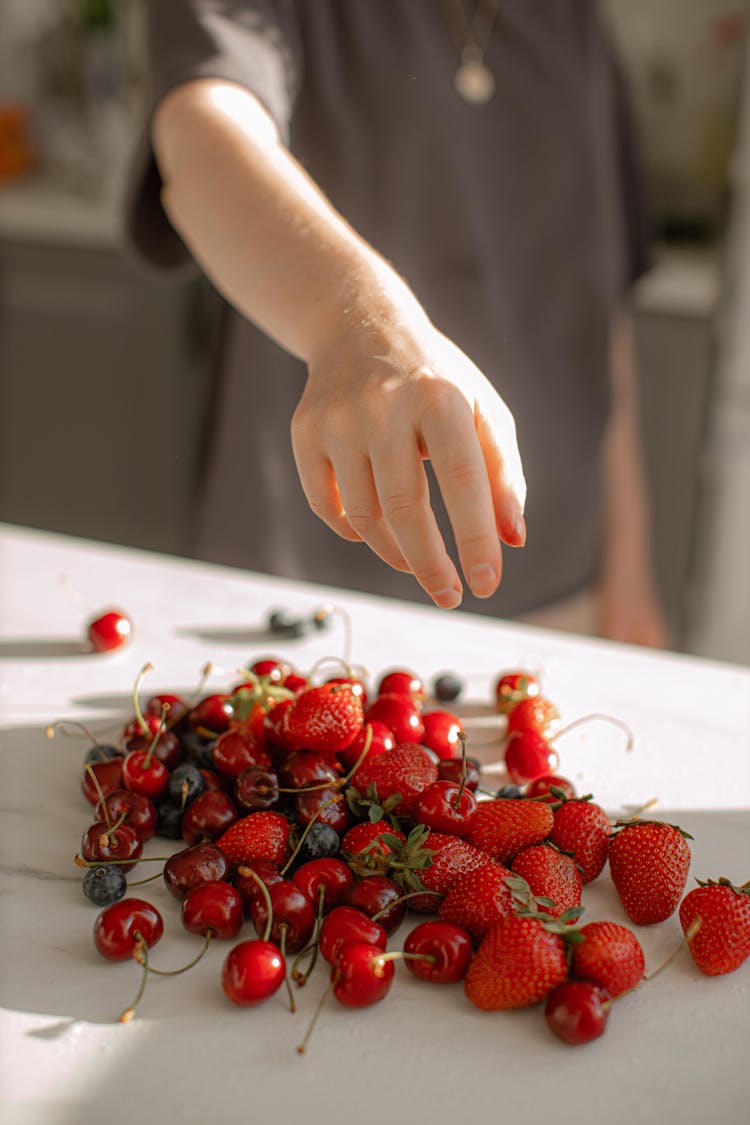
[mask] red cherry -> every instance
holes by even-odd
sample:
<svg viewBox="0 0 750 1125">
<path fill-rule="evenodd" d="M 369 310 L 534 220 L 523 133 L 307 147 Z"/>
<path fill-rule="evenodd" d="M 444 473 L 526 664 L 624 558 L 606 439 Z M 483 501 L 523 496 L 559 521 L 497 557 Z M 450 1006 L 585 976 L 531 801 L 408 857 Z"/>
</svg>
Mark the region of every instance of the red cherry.
<svg viewBox="0 0 750 1125">
<path fill-rule="evenodd" d="M 291 672 L 284 678 L 282 686 L 296 693 L 300 692 L 309 686 L 309 682 L 307 678 L 295 672 Z"/>
<path fill-rule="evenodd" d="M 446 780 L 460 783 L 462 779 L 463 765 L 461 758 L 441 759 L 438 765 L 438 779 Z M 474 759 L 466 757 L 466 768 L 465 787 L 475 792 L 479 785 L 481 779 L 479 763 Z"/>
<path fill-rule="evenodd" d="M 122 736 L 122 740 L 125 745 L 132 739 L 140 737 L 148 738 L 150 743 L 163 727 L 162 715 L 157 716 L 152 714 L 142 716 L 143 724 L 138 718 L 134 718 L 129 721 L 123 729 Z"/>
<path fill-rule="evenodd" d="M 407 913 L 408 903 L 403 898 L 403 892 L 394 881 L 383 875 L 372 875 L 354 882 L 344 891 L 342 903 L 365 913 L 371 918 L 377 915 L 376 921 L 389 935 L 393 934 L 400 926 Z"/>
<path fill-rule="evenodd" d="M 225 939 L 233 939 L 240 933 L 244 920 L 243 902 L 239 891 L 227 881 L 217 880 L 200 884 L 190 889 L 182 900 L 181 915 L 183 924 L 189 932 L 206 937 L 210 931 L 212 938 Z"/>
<path fill-rule="evenodd" d="M 278 702 L 267 711 L 263 720 L 263 732 L 267 743 L 271 749 L 288 750 L 292 748 L 292 742 L 287 732 L 285 723 L 287 715 L 294 701 L 290 699 Z"/>
<path fill-rule="evenodd" d="M 357 764 L 364 748 L 368 733 L 368 727 L 371 732 L 371 741 L 365 760 L 383 753 L 395 747 L 396 741 L 392 731 L 381 722 L 375 720 L 365 724 L 353 741 L 348 747 L 338 753 L 338 758 L 346 770 L 350 770 Z"/>
<path fill-rule="evenodd" d="M 208 840 L 217 840 L 238 817 L 237 808 L 229 796 L 221 790 L 207 790 L 194 799 L 185 810 L 182 822 L 182 835 L 187 844 L 195 844 Z"/>
<path fill-rule="evenodd" d="M 319 940 L 319 950 L 322 957 L 332 965 L 341 947 L 348 942 L 365 942 L 382 950 L 386 949 L 387 937 L 385 929 L 378 923 L 359 910 L 349 906 L 342 905 L 335 908 L 326 915 L 320 927 Z"/>
<path fill-rule="evenodd" d="M 81 776 L 81 786 L 83 794 L 90 803 L 95 806 L 100 802 L 100 795 L 107 797 L 116 790 L 122 788 L 122 771 L 123 757 L 118 757 L 88 764 Z M 95 776 L 96 784 L 91 776 L 91 770 Z"/>
<path fill-rule="evenodd" d="M 404 944 L 404 952 L 423 955 L 423 959 L 411 958 L 405 959 L 406 966 L 412 974 L 421 979 L 435 983 L 453 983 L 463 979 L 473 956 L 472 938 L 466 930 L 452 923 L 437 921 L 429 921 L 417 925 L 408 935 Z"/>
<path fill-rule="evenodd" d="M 144 843 L 155 834 L 157 822 L 157 813 L 155 805 L 149 798 L 125 789 L 116 789 L 105 797 L 104 805 L 100 802 L 96 804 L 95 815 L 98 820 L 108 820 L 113 823 L 125 813 L 125 818 L 122 823 L 132 828 Z"/>
<path fill-rule="evenodd" d="M 457 782 L 438 780 L 428 785 L 419 796 L 416 803 L 416 819 L 418 823 L 426 825 L 434 831 L 459 836 L 466 836 L 471 829 L 477 810 L 477 800 L 471 790 Z"/>
<path fill-rule="evenodd" d="M 214 766 L 219 773 L 236 779 L 243 770 L 256 766 L 270 768 L 270 760 L 264 748 L 258 746 L 252 738 L 243 735 L 235 730 L 228 730 L 219 736 L 214 744 L 211 755 Z"/>
<path fill-rule="evenodd" d="M 303 891 L 290 880 L 284 879 L 268 887 L 272 914 L 272 922 L 270 938 L 279 945 L 284 941 L 284 949 L 288 952 L 296 952 L 304 947 L 312 935 L 315 925 L 315 909 L 313 903 Z M 257 933 L 260 935 L 264 933 L 268 916 L 267 906 L 264 894 L 259 894 L 250 902 L 250 914 Z"/>
<path fill-rule="evenodd" d="M 389 990 L 395 973 L 393 961 L 383 957 L 382 951 L 367 943 L 351 942 L 343 945 L 336 956 L 331 975 L 334 996 L 347 1007 L 358 1008 L 369 1006 L 383 999 Z"/>
<path fill-rule="evenodd" d="M 549 791 L 554 787 L 562 790 L 568 799 L 576 799 L 576 792 L 573 783 L 561 776 L 549 774 L 545 774 L 532 780 L 525 789 L 524 796 L 528 798 L 543 798 L 553 804 L 558 798 Z"/>
<path fill-rule="evenodd" d="M 330 757 L 311 750 L 300 750 L 289 755 L 283 763 L 279 771 L 279 779 L 283 788 L 300 789 L 319 785 L 325 782 L 334 782 L 340 777 L 334 763 Z"/>
<path fill-rule="evenodd" d="M 263 658 L 251 665 L 249 670 L 257 677 L 266 677 L 273 683 L 279 685 L 283 684 L 287 677 L 292 671 L 290 665 L 283 661 L 275 658 Z"/>
<path fill-rule="evenodd" d="M 421 740 L 422 744 L 435 752 L 440 760 L 461 757 L 461 741 L 459 735 L 463 733 L 464 729 L 459 719 L 448 711 L 436 710 L 422 715 L 424 730 Z"/>
<path fill-rule="evenodd" d="M 229 729 L 229 724 L 234 715 L 234 710 L 228 696 L 215 694 L 204 698 L 189 712 L 188 719 L 193 730 L 205 729 L 218 735 Z"/>
<path fill-rule="evenodd" d="M 566 981 L 552 990 L 547 998 L 545 1006 L 545 1017 L 548 1027 L 559 1038 L 570 1045 L 581 1045 L 601 1036 L 605 1031 L 609 1014 L 609 996 L 603 988 L 587 981 Z"/>
<path fill-rule="evenodd" d="M 424 731 L 424 724 L 419 706 L 411 696 L 397 693 L 381 694 L 369 707 L 365 715 L 365 722 L 380 721 L 391 730 L 397 743 L 406 742 L 421 742 Z"/>
<path fill-rule="evenodd" d="M 253 1006 L 263 1001 L 275 993 L 284 981 L 286 973 L 285 961 L 278 947 L 270 941 L 256 940 L 249 940 L 240 943 L 231 950 L 224 962 L 221 979 L 223 991 L 232 1002 L 240 1006 Z"/>
<path fill-rule="evenodd" d="M 163 879 L 168 890 L 178 900 L 183 900 L 188 891 L 201 884 L 226 879 L 231 870 L 231 866 L 225 854 L 214 844 L 205 844 L 201 843 L 186 848 L 174 853 L 165 863 L 163 871 Z"/>
<path fill-rule="evenodd" d="M 158 942 L 163 933 L 163 920 L 158 910 L 146 901 L 135 898 L 123 898 L 118 902 L 107 907 L 99 914 L 94 924 L 94 942 L 97 949 L 105 958 L 115 961 L 126 960 L 131 957 L 139 936 L 149 948 Z"/>
<path fill-rule="evenodd" d="M 508 715 L 521 702 L 539 695 L 539 683 L 533 675 L 527 672 L 512 672 L 501 675 L 495 684 L 495 696 L 498 713 Z"/>
<path fill-rule="evenodd" d="M 298 824 L 304 827 L 308 825 L 313 819 L 317 822 L 329 825 L 338 833 L 344 833 L 353 821 L 343 794 L 337 788 L 326 787 L 305 793 L 301 793 L 294 798 L 295 813 Z"/>
<path fill-rule="evenodd" d="M 234 883 L 241 895 L 243 900 L 245 915 L 250 918 L 253 902 L 257 896 L 262 896 L 257 877 L 269 888 L 276 883 L 285 881 L 277 864 L 266 858 L 257 858 L 239 866 L 234 879 Z"/>
<path fill-rule="evenodd" d="M 308 861 L 301 865 L 292 876 L 292 880 L 307 896 L 314 904 L 318 904 L 322 895 L 322 907 L 325 913 L 340 903 L 345 892 L 353 883 L 354 879 L 352 872 L 344 862 L 334 857 L 324 857 Z"/>
<path fill-rule="evenodd" d="M 249 812 L 264 809 L 275 809 L 283 802 L 279 790 L 279 781 L 277 776 L 271 769 L 260 766 L 253 766 L 245 769 L 239 774 L 235 782 L 233 791 L 236 802 L 242 811 Z"/>
<path fill-rule="evenodd" d="M 102 614 L 88 623 L 87 630 L 88 639 L 93 650 L 97 652 L 111 651 L 120 648 L 130 640 L 133 632 L 133 623 L 122 611 L 112 609 Z"/>
<path fill-rule="evenodd" d="M 535 696 L 523 700 L 514 707 L 508 718 L 507 725 L 508 736 L 515 730 L 532 729 L 539 733 L 548 737 L 559 729 L 561 720 L 558 708 L 549 700 L 541 696 Z"/>
<path fill-rule="evenodd" d="M 148 700 L 143 712 L 144 716 L 151 716 L 161 719 L 164 713 L 164 707 L 168 708 L 166 716 L 167 724 L 169 728 L 176 726 L 183 717 L 187 715 L 188 706 L 181 696 L 170 693 L 161 693 L 153 696 Z"/>
<path fill-rule="evenodd" d="M 423 699 L 425 695 L 423 682 L 416 674 L 408 670 L 396 669 L 383 675 L 378 685 L 377 696 L 393 693 L 394 694 L 405 695 L 419 699 Z"/>
<path fill-rule="evenodd" d="M 122 762 L 122 783 L 125 788 L 131 791 L 153 799 L 162 795 L 168 787 L 170 774 L 166 766 L 155 757 L 150 750 L 136 750 L 129 753 Z"/>
<path fill-rule="evenodd" d="M 89 827 L 82 838 L 81 853 L 85 860 L 106 862 L 117 861 L 123 872 L 131 869 L 142 854 L 143 844 L 135 829 L 124 824 L 112 827 L 104 821 L 97 821 Z"/>
<path fill-rule="evenodd" d="M 541 733 L 531 728 L 525 728 L 513 732 L 508 741 L 505 752 L 505 763 L 511 782 L 516 785 L 524 785 L 538 777 L 548 774 L 551 766 L 558 757 L 549 742 Z"/>
<path fill-rule="evenodd" d="M 155 734 L 144 735 L 140 734 L 126 740 L 125 744 L 127 753 L 139 750 L 148 751 L 153 744 L 152 756 L 162 763 L 170 771 L 176 768 L 181 762 L 183 758 L 183 752 L 181 744 L 178 738 L 173 732 L 162 730 L 157 739 Z"/>
</svg>

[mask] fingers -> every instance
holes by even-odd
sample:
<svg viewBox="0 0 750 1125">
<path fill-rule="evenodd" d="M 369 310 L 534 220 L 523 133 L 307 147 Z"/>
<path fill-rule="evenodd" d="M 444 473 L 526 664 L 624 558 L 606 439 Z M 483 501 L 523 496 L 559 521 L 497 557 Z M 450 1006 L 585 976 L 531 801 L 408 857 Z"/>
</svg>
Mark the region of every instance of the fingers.
<svg viewBox="0 0 750 1125">
<path fill-rule="evenodd" d="M 369 458 L 356 450 L 344 458 L 337 459 L 332 466 L 337 481 L 346 518 L 350 527 L 378 556 L 395 569 L 402 571 L 411 571 L 411 567 L 405 558 L 385 519 L 378 496 Z"/>
<path fill-rule="evenodd" d="M 526 493 L 526 485 L 512 416 L 506 411 L 501 415 L 495 410 L 491 422 L 479 408 L 475 407 L 474 426 L 481 450 L 489 484 L 497 531 L 501 539 L 512 547 L 523 547 L 526 537 L 526 527 L 523 515 Z"/>
<path fill-rule="evenodd" d="M 299 478 L 309 506 L 313 512 L 337 534 L 348 541 L 360 541 L 361 537 L 348 522 L 331 463 L 318 451 L 311 448 L 301 441 L 295 440 L 293 431 L 293 450 Z"/>
</svg>

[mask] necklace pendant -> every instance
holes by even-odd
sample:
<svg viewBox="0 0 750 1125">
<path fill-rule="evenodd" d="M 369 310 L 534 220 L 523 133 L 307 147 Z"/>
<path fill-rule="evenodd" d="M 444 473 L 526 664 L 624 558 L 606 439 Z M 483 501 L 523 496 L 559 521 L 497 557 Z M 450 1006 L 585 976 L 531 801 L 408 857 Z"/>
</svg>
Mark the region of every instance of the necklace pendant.
<svg viewBox="0 0 750 1125">
<path fill-rule="evenodd" d="M 479 106 L 487 104 L 494 95 L 496 86 L 494 74 L 484 61 L 483 52 L 477 49 L 475 45 L 469 45 L 462 54 L 462 61 L 455 74 L 454 79 L 455 89 L 462 99 L 469 104 Z"/>
</svg>

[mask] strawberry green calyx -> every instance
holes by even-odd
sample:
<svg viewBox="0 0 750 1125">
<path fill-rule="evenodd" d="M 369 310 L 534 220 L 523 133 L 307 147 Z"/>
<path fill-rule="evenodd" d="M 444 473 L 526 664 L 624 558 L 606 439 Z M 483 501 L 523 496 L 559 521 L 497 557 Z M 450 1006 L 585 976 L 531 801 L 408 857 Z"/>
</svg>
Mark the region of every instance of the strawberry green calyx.
<svg viewBox="0 0 750 1125">
<path fill-rule="evenodd" d="M 610 839 L 618 836 L 623 829 L 638 826 L 642 826 L 653 825 L 661 827 L 668 827 L 674 829 L 686 840 L 694 840 L 693 836 L 678 825 L 672 824 L 665 821 L 640 818 L 636 816 L 629 818 L 616 820 L 612 826 L 613 830 L 610 835 Z"/>
<path fill-rule="evenodd" d="M 706 880 L 701 880 L 696 877 L 695 882 L 701 887 L 723 886 L 729 889 L 739 895 L 750 895 L 750 879 L 743 884 L 737 885 L 727 878 L 722 876 L 715 880 L 710 879 Z"/>
<path fill-rule="evenodd" d="M 426 825 L 417 825 L 411 830 L 404 843 L 396 837 L 384 836 L 384 841 L 393 851 L 386 858 L 386 873 L 401 886 L 410 891 L 425 891 L 426 889 L 417 872 L 425 870 L 432 866 L 435 852 L 426 846 L 431 831 Z"/>
<path fill-rule="evenodd" d="M 396 793 L 381 802 L 376 785 L 373 781 L 367 788 L 365 795 L 351 785 L 346 792 L 346 799 L 349 809 L 357 819 L 368 819 L 372 824 L 386 818 L 396 829 L 400 827 L 395 811 L 403 799 L 401 794 Z"/>
</svg>

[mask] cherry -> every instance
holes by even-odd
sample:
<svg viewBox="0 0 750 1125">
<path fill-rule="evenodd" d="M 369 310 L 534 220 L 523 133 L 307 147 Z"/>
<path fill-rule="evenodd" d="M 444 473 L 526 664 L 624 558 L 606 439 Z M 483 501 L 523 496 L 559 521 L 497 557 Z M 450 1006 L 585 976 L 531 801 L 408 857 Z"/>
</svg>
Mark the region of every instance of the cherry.
<svg viewBox="0 0 750 1125">
<path fill-rule="evenodd" d="M 155 799 L 162 795 L 168 787 L 170 775 L 166 766 L 156 758 L 151 749 L 131 751 L 124 759 L 122 765 L 122 784 L 126 789 L 150 798 Z"/>
<path fill-rule="evenodd" d="M 290 665 L 282 660 L 274 658 L 262 658 L 251 665 L 249 669 L 256 677 L 268 677 L 269 681 L 279 685 L 283 685 L 288 675 L 292 674 L 292 669 Z"/>
<path fill-rule="evenodd" d="M 285 951 L 296 952 L 306 945 L 312 935 L 315 925 L 315 909 L 312 900 L 290 880 L 283 879 L 267 888 L 271 906 L 272 922 L 269 937 L 280 945 L 283 939 Z M 269 914 L 265 896 L 257 895 L 250 903 L 250 915 L 259 937 L 266 927 Z"/>
<path fill-rule="evenodd" d="M 319 940 L 320 954 L 332 965 L 342 946 L 348 942 L 365 942 L 382 950 L 386 949 L 387 935 L 385 928 L 362 911 L 350 906 L 343 905 L 336 907 L 327 914 L 320 927 Z"/>
<path fill-rule="evenodd" d="M 330 757 L 311 750 L 299 750 L 289 755 L 284 762 L 279 771 L 279 779 L 283 788 L 296 789 L 306 788 L 338 780 L 339 775 Z"/>
<path fill-rule="evenodd" d="M 230 729 L 219 736 L 214 744 L 212 752 L 212 759 L 214 767 L 219 773 L 235 779 L 246 769 L 256 766 L 269 768 L 271 763 L 265 749 L 258 745 L 253 738 L 242 734 L 238 731 Z"/>
<path fill-rule="evenodd" d="M 181 719 L 188 714 L 188 706 L 181 696 L 170 693 L 161 693 L 153 696 L 148 700 L 144 709 L 144 716 L 154 716 L 161 719 L 166 707 L 167 713 L 168 725 L 170 729 L 178 725 Z"/>
<path fill-rule="evenodd" d="M 277 945 L 272 942 L 258 940 L 242 941 L 231 950 L 227 956 L 221 972 L 221 986 L 232 1003 L 248 1008 L 265 1000 L 280 988 L 286 976 L 286 964 Z"/>
<path fill-rule="evenodd" d="M 507 726 L 508 735 L 517 730 L 531 729 L 545 736 L 551 736 L 560 727 L 560 715 L 557 707 L 550 701 L 539 694 L 522 700 L 517 703 L 508 717 Z"/>
<path fill-rule="evenodd" d="M 232 869 L 226 854 L 214 843 L 199 843 L 176 852 L 166 861 L 163 871 L 164 883 L 171 894 L 181 902 L 189 891 L 200 884 L 227 879 Z"/>
<path fill-rule="evenodd" d="M 263 733 L 270 750 L 291 750 L 292 743 L 287 733 L 285 723 L 287 715 L 293 703 L 293 700 L 281 700 L 266 712 L 263 721 Z"/>
<path fill-rule="evenodd" d="M 214 694 L 203 698 L 188 713 L 188 721 L 193 730 L 205 730 L 217 735 L 229 729 L 230 722 L 234 715 L 234 709 L 227 695 Z"/>
<path fill-rule="evenodd" d="M 118 789 L 122 788 L 122 771 L 123 757 L 117 757 L 106 760 L 87 764 L 81 776 L 81 786 L 83 794 L 90 803 L 95 806 L 100 802 L 102 796 L 106 797 Z"/>
<path fill-rule="evenodd" d="M 344 796 L 337 787 L 326 787 L 297 795 L 294 800 L 296 822 L 304 827 L 313 821 L 331 826 L 337 833 L 344 833 L 353 821 Z"/>
<path fill-rule="evenodd" d="M 389 990 L 395 973 L 393 961 L 369 943 L 359 942 L 350 942 L 343 945 L 337 954 L 332 969 L 331 977 L 334 997 L 347 1007 L 358 1008 L 369 1006 L 383 999 Z"/>
<path fill-rule="evenodd" d="M 82 837 L 81 852 L 84 859 L 89 862 L 98 861 L 104 862 L 117 860 L 124 871 L 130 870 L 135 864 L 142 853 L 143 843 L 134 828 L 123 824 L 115 826 L 104 821 L 97 821 L 91 825 Z"/>
<path fill-rule="evenodd" d="M 510 714 L 520 702 L 537 697 L 540 690 L 538 681 L 533 675 L 527 672 L 509 672 L 500 676 L 495 685 L 495 696 L 498 713 L 506 715 Z"/>
<path fill-rule="evenodd" d="M 95 810 L 95 818 L 113 823 L 125 815 L 121 823 L 134 829 L 140 839 L 144 842 L 152 838 L 156 830 L 157 820 L 157 813 L 155 805 L 149 798 L 125 789 L 117 789 L 106 795 L 103 803 L 98 801 Z"/>
<path fill-rule="evenodd" d="M 605 989 L 588 981 L 576 981 L 570 980 L 561 984 L 551 991 L 547 998 L 545 1006 L 545 1017 L 548 1027 L 558 1038 L 571 1045 L 581 1045 L 601 1036 L 605 1031 L 609 1014 L 609 996 Z"/>
<path fill-rule="evenodd" d="M 266 858 L 257 858 L 238 867 L 234 882 L 243 899 L 245 915 L 249 917 L 251 913 L 252 904 L 257 896 L 262 895 L 262 890 L 259 884 L 258 879 L 268 888 L 277 883 L 285 880 L 277 864 Z"/>
<path fill-rule="evenodd" d="M 338 753 L 338 758 L 346 770 L 352 769 L 360 760 L 368 735 L 368 726 L 371 731 L 371 739 L 369 748 L 364 760 L 377 756 L 395 747 L 396 741 L 392 731 L 380 721 L 374 720 L 364 725 L 351 744 L 346 748 Z"/>
<path fill-rule="evenodd" d="M 416 926 L 409 934 L 404 943 L 404 952 L 412 955 L 405 963 L 410 972 L 420 979 L 435 983 L 454 983 L 463 979 L 473 956 L 473 945 L 471 935 L 464 929 L 451 923 L 438 921 L 427 921 Z"/>
<path fill-rule="evenodd" d="M 262 809 L 276 808 L 283 802 L 279 790 L 279 780 L 276 774 L 269 768 L 261 766 L 252 766 L 243 770 L 238 776 L 234 785 L 234 795 L 236 803 L 242 811 L 250 812 Z"/>
<path fill-rule="evenodd" d="M 185 811 L 182 820 L 182 838 L 189 844 L 195 844 L 207 840 L 216 840 L 238 817 L 237 808 L 229 796 L 221 790 L 207 790 L 192 801 Z"/>
<path fill-rule="evenodd" d="M 154 757 L 171 771 L 178 767 L 183 757 L 183 749 L 177 735 L 163 728 L 163 724 L 158 727 L 156 732 L 145 735 L 141 733 L 127 739 L 125 743 L 126 752 L 141 751 L 147 751 L 153 746 L 152 752 Z"/>
<path fill-rule="evenodd" d="M 573 783 L 567 779 L 558 775 L 546 774 L 533 779 L 526 788 L 524 795 L 528 798 L 544 799 L 551 804 L 560 798 L 551 792 L 553 787 L 562 791 L 567 799 L 575 799 L 577 794 Z"/>
<path fill-rule="evenodd" d="M 419 699 L 425 698 L 424 687 L 421 679 L 413 672 L 401 669 L 395 669 L 383 675 L 378 684 L 377 695 L 392 694 L 405 695 Z"/>
<path fill-rule="evenodd" d="M 163 726 L 163 715 L 157 716 L 151 714 L 131 719 L 122 730 L 122 741 L 126 746 L 133 738 L 143 737 L 151 739 L 159 733 Z"/>
<path fill-rule="evenodd" d="M 437 780 L 426 787 L 419 796 L 416 803 L 416 819 L 418 823 L 426 825 L 434 831 L 459 836 L 466 836 L 470 831 L 474 821 L 478 805 L 476 798 L 470 789 L 458 782 Z"/>
<path fill-rule="evenodd" d="M 369 706 L 365 716 L 365 722 L 380 721 L 391 730 L 397 742 L 421 742 L 424 731 L 424 724 L 419 706 L 412 696 L 390 692 L 381 695 Z"/>
<path fill-rule="evenodd" d="M 508 774 L 512 782 L 517 785 L 523 785 L 549 773 L 550 766 L 557 761 L 557 754 L 546 737 L 541 732 L 529 727 L 511 731 L 505 751 L 505 763 Z"/>
<path fill-rule="evenodd" d="M 463 727 L 459 719 L 449 712 L 441 710 L 433 710 L 422 715 L 424 732 L 420 740 L 422 744 L 435 752 L 440 760 L 461 757 L 461 747 L 460 736 L 463 732 Z"/>
<path fill-rule="evenodd" d="M 238 890 L 228 882 L 220 880 L 205 882 L 189 889 L 182 900 L 181 914 L 183 925 L 189 932 L 218 939 L 232 939 L 238 935 L 244 922 L 243 900 Z"/>
<path fill-rule="evenodd" d="M 163 920 L 158 910 L 145 900 L 134 898 L 125 898 L 104 909 L 98 916 L 94 925 L 94 942 L 97 949 L 105 958 L 114 961 L 123 961 L 131 957 L 138 941 L 142 940 L 149 948 L 157 943 L 163 934 Z"/>
<path fill-rule="evenodd" d="M 133 633 L 133 623 L 121 610 L 111 609 L 88 622 L 87 631 L 88 640 L 93 651 L 98 652 L 112 651 L 121 647 L 129 641 Z"/>
<path fill-rule="evenodd" d="M 372 875 L 352 883 L 345 889 L 342 899 L 343 904 L 357 909 L 375 920 L 385 931 L 387 935 L 393 934 L 400 926 L 407 913 L 408 905 L 399 886 L 385 875 Z"/>
<path fill-rule="evenodd" d="M 327 912 L 340 903 L 346 890 L 353 884 L 354 878 L 350 869 L 343 861 L 335 858 L 319 858 L 303 864 L 293 873 L 292 880 L 307 896 L 314 903 L 319 903 L 322 896 L 322 909 Z"/>
<path fill-rule="evenodd" d="M 463 771 L 463 764 L 460 758 L 450 758 L 441 760 L 438 764 L 438 779 L 461 783 Z M 474 758 L 466 757 L 466 768 L 465 787 L 474 792 L 478 789 L 481 779 L 479 762 Z"/>
</svg>

